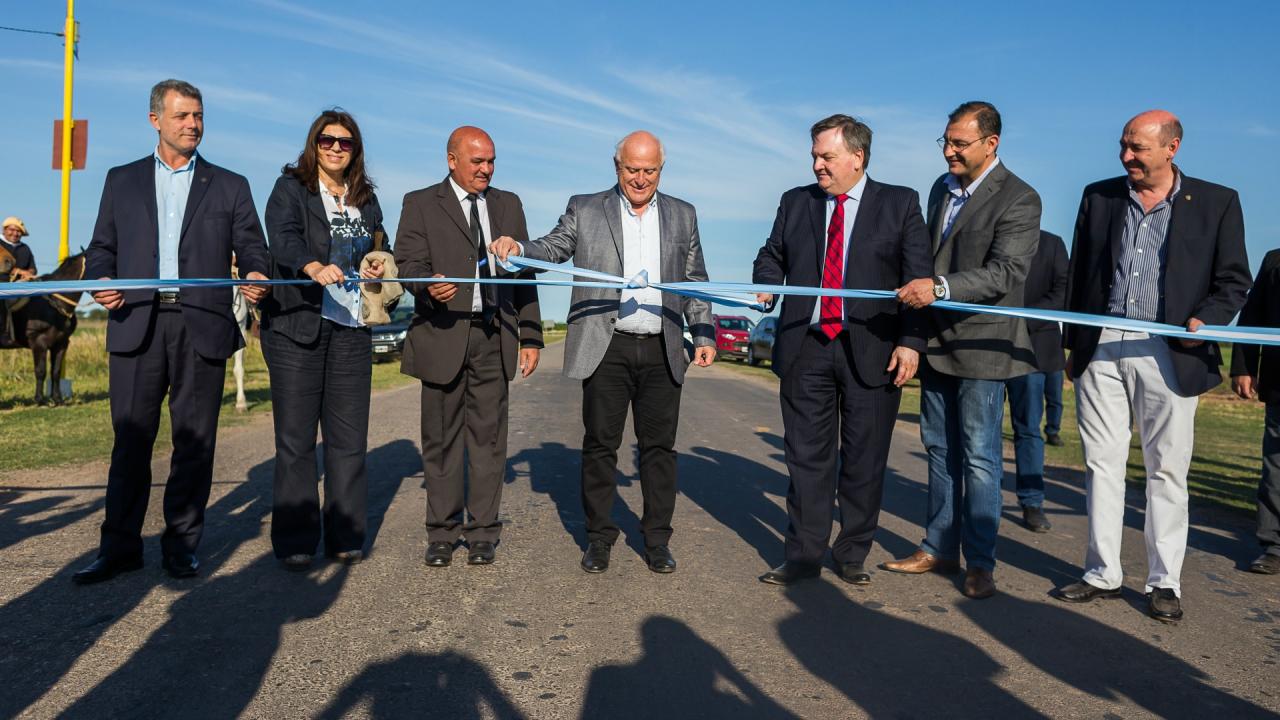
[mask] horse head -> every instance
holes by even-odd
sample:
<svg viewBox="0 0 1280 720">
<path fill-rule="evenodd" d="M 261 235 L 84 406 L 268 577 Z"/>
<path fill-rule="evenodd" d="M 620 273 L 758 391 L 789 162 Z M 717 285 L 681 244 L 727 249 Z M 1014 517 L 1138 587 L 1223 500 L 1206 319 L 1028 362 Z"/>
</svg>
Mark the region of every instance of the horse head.
<svg viewBox="0 0 1280 720">
<path fill-rule="evenodd" d="M 38 279 L 47 281 L 52 280 L 79 280 L 83 279 L 85 268 L 85 257 L 83 251 L 64 259 L 53 272 L 42 276 Z"/>
<path fill-rule="evenodd" d="M 15 266 L 16 262 L 12 254 L 4 247 L 0 245 L 0 282 L 8 282 L 10 279 L 10 274 Z"/>
</svg>

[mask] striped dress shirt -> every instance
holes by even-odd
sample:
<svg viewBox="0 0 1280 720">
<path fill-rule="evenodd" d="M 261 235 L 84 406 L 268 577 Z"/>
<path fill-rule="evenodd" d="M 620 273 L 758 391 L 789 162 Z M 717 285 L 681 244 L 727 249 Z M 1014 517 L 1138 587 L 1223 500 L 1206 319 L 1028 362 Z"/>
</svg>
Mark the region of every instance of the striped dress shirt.
<svg viewBox="0 0 1280 720">
<path fill-rule="evenodd" d="M 1175 182 L 1169 195 L 1148 212 L 1131 184 L 1119 259 L 1113 271 L 1113 281 L 1108 306 L 1108 314 L 1139 320 L 1164 322 L 1163 292 L 1167 253 L 1167 242 L 1173 203 L 1181 188 L 1181 173 L 1175 170 Z"/>
</svg>

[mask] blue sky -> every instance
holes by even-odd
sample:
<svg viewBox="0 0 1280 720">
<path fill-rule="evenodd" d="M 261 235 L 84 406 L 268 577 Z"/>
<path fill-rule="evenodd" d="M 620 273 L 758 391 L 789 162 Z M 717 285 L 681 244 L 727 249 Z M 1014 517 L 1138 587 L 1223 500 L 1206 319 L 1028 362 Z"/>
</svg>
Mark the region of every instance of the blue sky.
<svg viewBox="0 0 1280 720">
<path fill-rule="evenodd" d="M 1044 199 L 1043 228 L 1069 238 L 1081 190 L 1087 182 L 1120 174 L 1115 145 L 1124 120 L 1143 109 L 1160 106 L 1181 115 L 1187 133 L 1178 162 L 1188 174 L 1235 187 L 1242 196 L 1251 261 L 1256 268 L 1266 250 L 1280 243 L 1280 209 L 1263 195 L 1280 137 L 1280 101 L 1272 77 L 1280 67 L 1271 36 L 1280 14 L 1271 3 L 1092 3 L 899 3 L 793 6 L 776 3 L 517 3 L 216 1 L 189 10 L 177 3 L 81 1 L 78 11 L 82 32 L 75 115 L 91 120 L 88 168 L 73 175 L 71 247 L 88 244 L 106 169 L 150 153 L 156 138 L 146 119 L 149 85 L 170 75 L 196 83 L 206 95 L 205 157 L 249 177 L 260 211 L 281 165 L 295 158 L 314 114 L 338 104 L 358 117 L 390 231 L 395 228 L 402 195 L 443 179 L 445 138 L 458 124 L 479 124 L 495 138 L 498 156 L 495 184 L 522 196 L 533 235 L 551 230 L 569 195 L 610 187 L 612 145 L 630 129 L 648 128 L 663 138 L 669 154 L 661 190 L 695 203 L 709 270 L 714 280 L 746 281 L 784 190 L 810 181 L 807 128 L 834 111 L 860 116 L 875 131 L 870 174 L 880 181 L 912 186 L 923 194 L 945 167 L 935 143 L 950 109 L 966 99 L 989 99 L 1005 116 L 1000 156 Z M 0 214 L 24 217 L 41 270 L 53 269 L 58 235 L 58 174 L 50 169 L 52 120 L 61 115 L 61 47 L 59 38 L 0 32 L 5 149 Z M 0 25 L 60 31 L 64 3 L 7 3 Z M 564 318 L 567 291 L 544 290 L 544 315 Z"/>
</svg>

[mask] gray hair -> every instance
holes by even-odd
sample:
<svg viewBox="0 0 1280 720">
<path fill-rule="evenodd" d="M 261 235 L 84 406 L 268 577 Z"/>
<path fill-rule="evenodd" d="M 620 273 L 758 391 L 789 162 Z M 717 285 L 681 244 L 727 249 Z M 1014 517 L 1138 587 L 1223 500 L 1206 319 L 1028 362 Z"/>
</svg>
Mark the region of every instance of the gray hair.
<svg viewBox="0 0 1280 720">
<path fill-rule="evenodd" d="M 647 131 L 639 130 L 628 134 L 618 141 L 615 146 L 614 161 L 620 164 L 622 150 L 626 142 L 634 136 L 641 133 L 648 134 L 654 138 L 658 145 L 660 165 L 665 164 L 665 148 L 661 140 L 655 135 Z"/>
<path fill-rule="evenodd" d="M 835 114 L 817 122 L 810 128 L 811 140 L 816 140 L 817 136 L 832 129 L 839 129 L 846 148 L 849 152 L 863 151 L 864 161 L 864 168 L 868 167 L 871 153 L 872 131 L 866 124 L 850 116 L 842 114 Z"/>
<path fill-rule="evenodd" d="M 184 97 L 192 98 L 202 103 L 202 95 L 199 89 L 187 82 L 171 78 L 162 81 L 153 86 L 150 96 L 150 112 L 157 115 L 161 115 L 164 108 L 164 99 L 169 91 L 173 91 Z"/>
</svg>

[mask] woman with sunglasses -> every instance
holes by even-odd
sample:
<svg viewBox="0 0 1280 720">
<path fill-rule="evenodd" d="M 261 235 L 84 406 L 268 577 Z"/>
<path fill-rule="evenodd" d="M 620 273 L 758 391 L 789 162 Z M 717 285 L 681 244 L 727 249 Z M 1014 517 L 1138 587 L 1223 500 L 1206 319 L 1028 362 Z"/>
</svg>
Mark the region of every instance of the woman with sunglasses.
<svg viewBox="0 0 1280 720">
<path fill-rule="evenodd" d="M 371 333 L 362 322 L 362 296 L 358 284 L 346 282 L 351 277 L 381 278 L 392 260 L 382 252 L 383 216 L 371 181 L 366 174 L 360 132 L 353 117 L 340 109 L 322 111 L 309 128 L 305 146 L 295 162 L 284 166 L 267 203 L 265 221 L 276 279 L 312 279 L 315 284 L 277 286 L 262 306 L 262 345 L 271 383 L 276 446 L 271 537 L 275 556 L 290 570 L 307 570 L 323 536 L 325 555 L 351 565 L 364 558 L 367 482 L 365 463 L 371 376 Z M 318 425 L 324 436 L 324 503 L 321 509 L 316 452 Z"/>
</svg>

